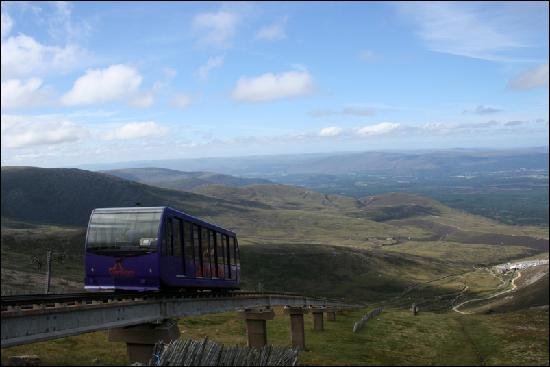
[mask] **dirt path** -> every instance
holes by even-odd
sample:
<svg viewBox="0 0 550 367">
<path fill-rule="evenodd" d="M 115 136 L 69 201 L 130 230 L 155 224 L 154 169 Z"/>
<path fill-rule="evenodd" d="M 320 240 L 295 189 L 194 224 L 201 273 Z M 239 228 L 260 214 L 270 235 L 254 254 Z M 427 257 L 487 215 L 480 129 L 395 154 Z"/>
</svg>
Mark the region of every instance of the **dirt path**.
<svg viewBox="0 0 550 367">
<path fill-rule="evenodd" d="M 466 304 L 474 301 L 491 299 L 503 294 L 507 293 L 512 292 L 517 289 L 517 287 L 515 283 L 517 279 L 521 278 L 521 273 L 518 269 L 517 275 L 512 279 L 511 284 L 511 288 L 507 290 L 502 291 L 486 297 L 478 298 L 473 299 L 465 301 L 453 307 L 452 310 L 461 314 L 471 314 L 471 312 L 464 312 L 459 310 L 460 307 Z"/>
</svg>

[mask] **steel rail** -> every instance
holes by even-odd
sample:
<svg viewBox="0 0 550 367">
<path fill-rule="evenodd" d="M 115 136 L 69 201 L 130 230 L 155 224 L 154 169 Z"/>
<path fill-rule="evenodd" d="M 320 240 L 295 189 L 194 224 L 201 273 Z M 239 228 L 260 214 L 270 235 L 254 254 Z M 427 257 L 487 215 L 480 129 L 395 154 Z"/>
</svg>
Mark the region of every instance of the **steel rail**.
<svg viewBox="0 0 550 367">
<path fill-rule="evenodd" d="M 32 306 L 57 303 L 67 303 L 71 302 L 84 303 L 98 301 L 107 302 L 119 299 L 127 299 L 131 298 L 143 300 L 148 299 L 179 298 L 209 298 L 230 297 L 255 296 L 291 296 L 304 297 L 304 296 L 296 293 L 284 292 L 264 292 L 242 291 L 220 292 L 208 292 L 203 291 L 197 292 L 189 291 L 185 292 L 177 291 L 171 292 L 147 292 L 143 293 L 135 292 L 97 292 L 93 293 L 89 292 L 75 293 L 51 294 L 30 294 L 3 296 L 0 299 L 1 306 L 4 313 L 14 307 L 22 309 L 26 309 Z M 335 302 L 342 302 L 344 300 L 324 298 L 328 301 Z M 313 298 L 321 298 L 317 297 L 305 296 Z"/>
</svg>

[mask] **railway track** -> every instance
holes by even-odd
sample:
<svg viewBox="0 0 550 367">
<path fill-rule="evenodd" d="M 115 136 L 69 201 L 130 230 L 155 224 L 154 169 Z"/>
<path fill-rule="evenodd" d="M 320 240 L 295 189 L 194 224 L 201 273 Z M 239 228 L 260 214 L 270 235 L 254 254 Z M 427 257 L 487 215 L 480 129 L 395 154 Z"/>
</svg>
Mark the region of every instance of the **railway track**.
<svg viewBox="0 0 550 367">
<path fill-rule="evenodd" d="M 1 298 L 1 311 L 3 316 L 14 311 L 19 311 L 57 307 L 82 306 L 93 304 L 120 302 L 156 301 L 166 299 L 200 299 L 227 298 L 270 297 L 284 296 L 285 297 L 307 298 L 324 299 L 319 297 L 308 297 L 294 293 L 276 292 L 254 292 L 240 291 L 220 292 L 206 291 L 184 292 L 179 291 L 177 292 L 133 293 L 105 292 L 100 292 L 92 293 L 88 292 L 76 293 L 54 294 L 34 294 L 3 296 Z M 344 302 L 341 300 L 325 299 L 328 302 Z"/>
</svg>

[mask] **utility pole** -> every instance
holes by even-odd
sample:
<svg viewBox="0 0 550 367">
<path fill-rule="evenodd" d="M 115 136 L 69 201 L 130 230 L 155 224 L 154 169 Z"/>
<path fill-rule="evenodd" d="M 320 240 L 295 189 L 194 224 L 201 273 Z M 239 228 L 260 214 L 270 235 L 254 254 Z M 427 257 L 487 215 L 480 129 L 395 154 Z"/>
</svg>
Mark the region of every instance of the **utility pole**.
<svg viewBox="0 0 550 367">
<path fill-rule="evenodd" d="M 51 271 L 51 270 L 52 251 L 48 250 L 47 253 L 47 269 L 46 278 L 45 293 L 48 294 L 50 289 Z"/>
</svg>

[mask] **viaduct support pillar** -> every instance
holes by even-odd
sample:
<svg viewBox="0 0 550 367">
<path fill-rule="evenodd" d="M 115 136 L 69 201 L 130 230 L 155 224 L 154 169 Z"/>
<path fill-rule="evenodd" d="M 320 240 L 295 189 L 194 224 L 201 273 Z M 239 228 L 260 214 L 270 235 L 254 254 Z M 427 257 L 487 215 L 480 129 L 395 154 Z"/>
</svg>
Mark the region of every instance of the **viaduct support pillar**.
<svg viewBox="0 0 550 367">
<path fill-rule="evenodd" d="M 261 308 L 257 309 L 247 309 L 239 312 L 241 317 L 245 319 L 248 339 L 248 347 L 261 348 L 267 344 L 266 321 L 274 318 L 275 314 L 271 308 Z"/>
<path fill-rule="evenodd" d="M 126 342 L 128 356 L 130 363 L 139 362 L 144 364 L 148 363 L 152 356 L 154 345 L 161 340 L 166 344 L 180 337 L 180 332 L 176 321 L 168 319 L 158 323 L 149 323 L 114 329 L 110 329 L 108 335 L 108 340 L 112 342 Z"/>
<path fill-rule="evenodd" d="M 323 313 L 326 309 L 323 307 L 311 307 L 311 309 L 313 316 L 314 326 L 314 330 L 318 331 L 322 331 L 324 330 L 324 326 Z"/>
<path fill-rule="evenodd" d="M 334 309 L 330 309 L 330 308 L 326 310 L 327 321 L 336 321 L 336 310 Z"/>
<path fill-rule="evenodd" d="M 290 316 L 290 330 L 291 342 L 293 347 L 299 350 L 306 350 L 305 343 L 304 318 L 303 314 L 309 311 L 305 308 L 301 307 L 297 307 L 285 306 L 284 312 Z"/>
</svg>

